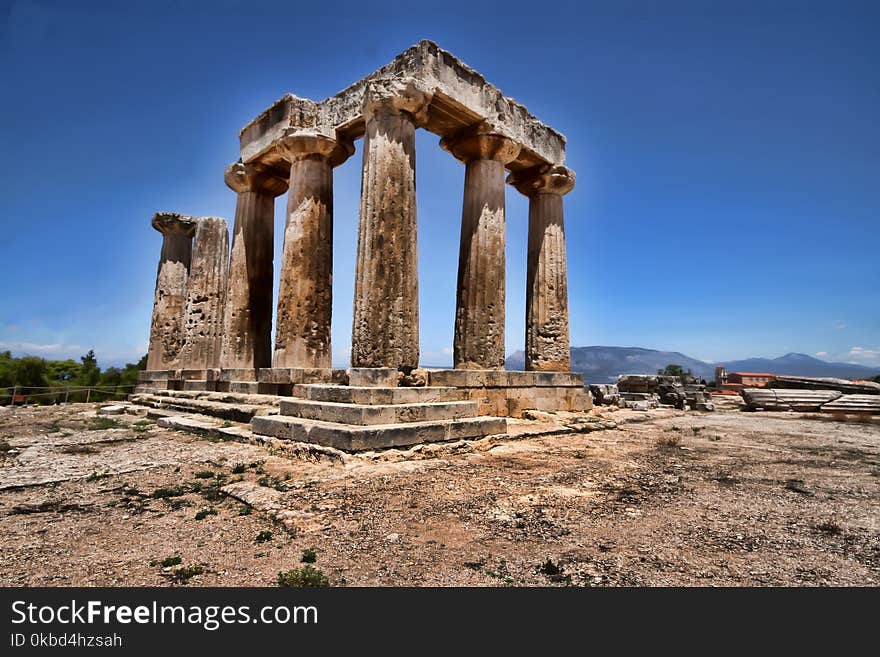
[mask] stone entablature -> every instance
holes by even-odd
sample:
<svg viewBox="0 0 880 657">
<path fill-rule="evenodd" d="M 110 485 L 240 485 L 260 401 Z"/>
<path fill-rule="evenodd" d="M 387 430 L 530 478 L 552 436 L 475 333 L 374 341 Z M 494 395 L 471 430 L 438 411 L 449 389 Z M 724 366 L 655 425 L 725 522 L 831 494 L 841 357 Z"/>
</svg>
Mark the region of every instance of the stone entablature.
<svg viewBox="0 0 880 657">
<path fill-rule="evenodd" d="M 245 163 L 258 162 L 268 167 L 285 167 L 280 145 L 287 135 L 298 132 L 312 133 L 351 142 L 365 134 L 365 108 L 371 94 L 388 93 L 403 97 L 421 96 L 425 105 L 418 115 L 418 126 L 445 138 L 453 136 L 462 129 L 481 123 L 489 124 L 496 134 L 509 138 L 522 149 L 506 167 L 514 171 L 545 165 L 563 164 L 565 159 L 565 136 L 537 120 L 523 105 L 506 96 L 479 73 L 433 42 L 425 40 L 411 47 L 388 64 L 326 100 L 318 102 L 288 94 L 279 99 L 240 131 L 241 160 Z"/>
</svg>

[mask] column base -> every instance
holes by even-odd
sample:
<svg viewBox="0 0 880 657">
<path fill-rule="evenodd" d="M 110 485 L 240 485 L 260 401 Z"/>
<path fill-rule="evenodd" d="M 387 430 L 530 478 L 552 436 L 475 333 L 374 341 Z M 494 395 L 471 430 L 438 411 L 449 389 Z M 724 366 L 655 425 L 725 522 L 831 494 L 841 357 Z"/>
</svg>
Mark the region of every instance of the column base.
<svg viewBox="0 0 880 657">
<path fill-rule="evenodd" d="M 522 417 L 524 411 L 537 410 L 550 412 L 563 411 L 577 412 L 592 409 L 592 401 L 588 391 L 584 387 L 582 374 L 572 372 L 547 372 L 492 370 L 428 370 L 428 386 L 454 386 L 464 393 L 462 398 L 479 402 L 479 414 L 512 417 Z"/>
<path fill-rule="evenodd" d="M 347 371 L 343 369 L 325 368 L 260 368 L 257 378 L 259 393 L 286 396 L 290 396 L 294 385 L 313 383 L 320 383 L 338 385 L 347 385 L 349 381 Z"/>
<path fill-rule="evenodd" d="M 348 385 L 358 387 L 398 387 L 398 370 L 395 368 L 357 368 L 353 367 L 348 370 Z"/>
</svg>

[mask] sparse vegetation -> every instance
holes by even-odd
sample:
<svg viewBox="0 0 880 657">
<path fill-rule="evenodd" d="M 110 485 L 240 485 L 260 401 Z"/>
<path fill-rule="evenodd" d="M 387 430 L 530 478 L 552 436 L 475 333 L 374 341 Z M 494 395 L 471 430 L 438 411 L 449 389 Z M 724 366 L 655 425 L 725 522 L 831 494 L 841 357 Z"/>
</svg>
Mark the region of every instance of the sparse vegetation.
<svg viewBox="0 0 880 657">
<path fill-rule="evenodd" d="M 211 507 L 204 509 L 200 510 L 195 514 L 194 519 L 198 521 L 204 519 L 210 515 L 217 515 L 217 510 Z"/>
<path fill-rule="evenodd" d="M 273 532 L 269 530 L 264 530 L 259 532 L 255 539 L 256 543 L 263 543 L 267 542 L 271 540 L 273 536 Z"/>
<path fill-rule="evenodd" d="M 243 464 L 236 464 L 232 469 L 232 474 L 241 474 L 245 473 L 247 465 Z"/>
<path fill-rule="evenodd" d="M 317 559 L 317 551 L 313 548 L 308 548 L 303 551 L 301 557 L 301 562 L 311 564 L 315 563 Z"/>
<path fill-rule="evenodd" d="M 181 557 L 177 555 L 173 555 L 175 556 L 168 557 L 162 560 L 159 564 L 164 568 L 179 565 L 182 561 Z"/>
<path fill-rule="evenodd" d="M 113 418 L 102 416 L 97 416 L 91 419 L 87 428 L 89 430 L 103 430 L 119 428 L 123 425 L 117 420 Z"/>
<path fill-rule="evenodd" d="M 177 485 L 178 486 L 158 488 L 152 492 L 151 497 L 155 499 L 161 499 L 181 496 L 189 492 L 183 486 Z"/>
<path fill-rule="evenodd" d="M 295 568 L 285 572 L 278 572 L 276 583 L 280 587 L 298 588 L 319 587 L 329 587 L 329 580 L 321 570 L 311 565 L 307 565 L 300 568 Z"/>
<path fill-rule="evenodd" d="M 198 479 L 208 479 L 214 477 L 214 472 L 209 470 L 202 470 L 197 472 L 193 475 Z"/>
<path fill-rule="evenodd" d="M 664 448 L 669 448 L 678 447 L 681 442 L 681 436 L 677 434 L 663 433 L 657 440 L 657 446 Z"/>
<path fill-rule="evenodd" d="M 200 575 L 204 573 L 204 569 L 201 565 L 193 565 L 183 566 L 174 570 L 171 575 L 173 580 L 178 583 L 185 584 L 193 577 Z"/>
</svg>

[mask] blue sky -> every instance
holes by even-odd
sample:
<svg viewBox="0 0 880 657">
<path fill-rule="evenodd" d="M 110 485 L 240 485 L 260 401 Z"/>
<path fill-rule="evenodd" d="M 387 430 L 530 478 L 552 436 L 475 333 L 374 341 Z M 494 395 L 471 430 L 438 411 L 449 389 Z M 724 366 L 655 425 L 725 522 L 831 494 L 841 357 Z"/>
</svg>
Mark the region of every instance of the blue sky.
<svg viewBox="0 0 880 657">
<path fill-rule="evenodd" d="M 0 250 L 0 349 L 61 358 L 95 348 L 102 366 L 137 359 L 146 349 L 160 239 L 148 222 L 157 209 L 234 218 L 235 195 L 223 182 L 223 168 L 238 157 L 237 130 L 286 92 L 321 100 L 384 64 L 422 37 L 438 42 L 568 137 L 567 164 L 578 173 L 578 185 L 566 199 L 572 344 L 637 346 L 675 350 L 709 361 L 797 352 L 880 366 L 880 66 L 880 4 L 873 2 L 518 2 L 417 3 L 93 2 L 24 0 L 0 3 L 3 101 L 0 105 L 0 143 L 4 157 Z M 439 149 L 435 135 L 419 131 L 417 149 L 422 364 L 450 363 L 464 166 Z M 336 171 L 334 258 L 334 361 L 348 362 L 361 150 Z M 507 343 L 509 352 L 523 345 L 527 201 L 510 188 L 507 193 Z M 276 205 L 276 270 L 280 258 L 284 197 Z"/>
</svg>

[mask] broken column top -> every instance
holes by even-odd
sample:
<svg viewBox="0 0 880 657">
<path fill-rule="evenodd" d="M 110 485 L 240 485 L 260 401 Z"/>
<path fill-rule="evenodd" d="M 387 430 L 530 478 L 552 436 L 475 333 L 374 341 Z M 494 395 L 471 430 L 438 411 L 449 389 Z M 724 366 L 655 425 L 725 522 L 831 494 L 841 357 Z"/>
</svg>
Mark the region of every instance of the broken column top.
<svg viewBox="0 0 880 657">
<path fill-rule="evenodd" d="M 420 126 L 444 138 L 451 138 L 461 130 L 483 123 L 497 134 L 507 137 L 520 146 L 519 155 L 506 166 L 512 171 L 563 164 L 565 157 L 565 136 L 537 120 L 523 105 L 504 95 L 480 74 L 431 41 L 423 40 L 397 56 L 393 61 L 333 96 L 319 102 L 286 94 L 240 131 L 241 160 L 245 163 L 258 163 L 269 168 L 284 169 L 284 155 L 279 143 L 287 136 L 300 133 L 321 135 L 349 143 L 365 133 L 364 105 L 375 95 L 399 94 L 403 97 L 416 99 L 421 103 L 415 118 Z"/>
<path fill-rule="evenodd" d="M 153 217 L 151 223 L 154 228 L 161 233 L 166 234 L 178 234 L 185 235 L 190 237 L 194 234 L 198 220 L 191 216 L 175 212 L 156 212 Z"/>
</svg>

